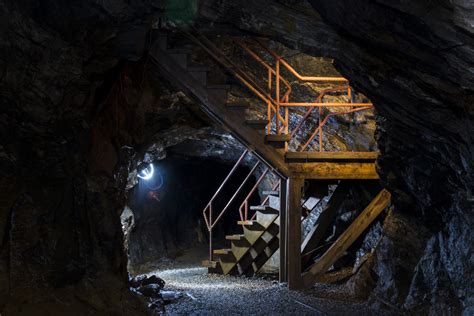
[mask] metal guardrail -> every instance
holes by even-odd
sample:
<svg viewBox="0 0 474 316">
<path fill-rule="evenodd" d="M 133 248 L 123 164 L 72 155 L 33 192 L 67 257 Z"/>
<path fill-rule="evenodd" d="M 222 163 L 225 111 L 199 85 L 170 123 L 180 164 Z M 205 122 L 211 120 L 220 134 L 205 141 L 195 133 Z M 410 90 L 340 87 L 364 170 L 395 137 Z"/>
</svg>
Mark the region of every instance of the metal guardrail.
<svg viewBox="0 0 474 316">
<path fill-rule="evenodd" d="M 254 165 L 245 178 L 224 207 L 220 211 L 216 217 L 214 217 L 214 210 L 215 206 L 214 203 L 217 198 L 222 192 L 225 186 L 235 173 L 244 160 L 246 156 L 250 153 L 249 150 L 245 150 L 234 165 L 228 174 L 203 210 L 203 215 L 207 229 L 209 233 L 209 257 L 212 262 L 213 255 L 213 231 L 215 226 L 221 219 L 242 191 L 246 184 L 261 164 L 259 161 Z M 239 210 L 240 216 L 240 220 L 244 221 L 248 220 L 248 207 L 249 201 L 263 180 L 269 173 L 270 169 L 266 168 L 248 194 L 240 206 Z"/>
<path fill-rule="evenodd" d="M 297 151 L 305 151 L 318 133 L 319 135 L 318 143 L 319 151 L 324 151 L 323 136 L 323 127 L 332 116 L 343 115 L 363 111 L 373 108 L 373 103 L 361 103 L 353 102 L 353 92 L 347 79 L 340 77 L 304 76 L 299 73 L 283 58 L 267 47 L 261 41 L 256 40 L 259 46 L 271 56 L 273 57 L 274 68 L 258 54 L 247 46 L 242 40 L 236 38 L 235 42 L 251 57 L 265 68 L 268 73 L 268 95 L 273 96 L 274 106 L 270 108 L 270 104 L 267 100 L 267 117 L 268 121 L 267 130 L 267 136 L 275 132 L 277 135 L 289 133 L 289 109 L 304 107 L 308 108 L 305 114 L 290 135 L 290 141 L 294 139 L 306 120 L 310 117 L 314 109 L 318 107 L 318 125 L 311 136 Z M 316 102 L 289 102 L 293 92 L 288 80 L 281 73 L 282 68 L 287 69 L 299 82 L 329 83 L 327 82 L 343 83 L 343 85 L 323 90 L 316 98 Z M 325 102 L 325 97 L 334 92 L 346 92 L 349 102 Z M 350 110 L 329 113 L 323 120 L 322 118 L 324 108 L 340 108 L 349 106 Z M 281 82 L 286 89 L 281 91 Z M 271 130 L 272 122 L 275 127 L 274 131 Z M 288 151 L 288 141 L 285 146 L 285 150 Z"/>
<path fill-rule="evenodd" d="M 268 124 L 265 131 L 267 135 L 273 135 L 290 134 L 290 141 L 294 140 L 304 124 L 313 113 L 314 109 L 318 108 L 318 125 L 308 139 L 296 151 L 305 151 L 318 135 L 319 151 L 324 151 L 323 136 L 323 128 L 330 118 L 337 115 L 343 115 L 367 110 L 373 108 L 372 103 L 359 103 L 353 102 L 353 92 L 346 78 L 340 77 L 328 77 L 306 76 L 301 75 L 284 59 L 269 49 L 261 42 L 257 41 L 259 45 L 273 57 L 274 67 L 240 40 L 236 39 L 235 42 L 249 55 L 256 61 L 263 66 L 267 73 L 267 85 L 264 89 L 256 82 L 254 78 L 222 52 L 208 39 L 197 31 L 191 28 L 183 32 L 186 36 L 203 48 L 206 52 L 266 104 Z M 260 164 L 260 162 L 256 163 L 242 183 L 225 206 L 214 219 L 214 210 L 213 203 L 249 152 L 245 150 L 204 209 L 203 215 L 209 234 L 209 260 L 213 261 L 213 229 L 230 207 Z M 342 85 L 322 90 L 313 102 L 300 102 L 290 101 L 293 90 L 291 84 L 281 73 L 282 68 L 286 69 L 299 81 L 303 83 L 308 82 L 324 83 L 331 82 L 342 83 Z M 240 220 L 245 221 L 249 219 L 249 202 L 270 170 L 267 168 L 260 176 L 244 200 L 240 205 L 239 210 Z M 306 112 L 293 130 L 289 133 L 289 123 L 290 109 L 306 107 Z M 346 93 L 349 102 L 325 102 L 325 98 L 332 93 Z M 341 108 L 342 106 L 350 109 L 338 112 L 331 112 L 323 118 L 324 108 Z M 265 205 L 269 199 L 269 195 L 262 201 L 261 205 Z M 272 189 L 276 190 L 281 184 L 279 180 Z M 285 141 L 285 151 L 288 151 L 288 141 Z M 256 218 L 254 213 L 252 219 Z"/>
</svg>

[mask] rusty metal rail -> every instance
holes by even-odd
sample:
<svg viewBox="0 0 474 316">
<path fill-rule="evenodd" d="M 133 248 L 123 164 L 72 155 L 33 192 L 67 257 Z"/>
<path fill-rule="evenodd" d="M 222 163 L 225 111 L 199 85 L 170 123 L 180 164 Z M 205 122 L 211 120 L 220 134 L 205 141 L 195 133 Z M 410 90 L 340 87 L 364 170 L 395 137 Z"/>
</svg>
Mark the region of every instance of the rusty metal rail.
<svg viewBox="0 0 474 316">
<path fill-rule="evenodd" d="M 187 37 L 204 49 L 207 53 L 261 100 L 266 107 L 267 122 L 266 135 L 291 134 L 290 140 L 285 142 L 285 151 L 289 150 L 288 142 L 297 141 L 297 134 L 294 130 L 289 134 L 289 123 L 290 113 L 299 108 L 307 108 L 306 113 L 297 128 L 299 130 L 304 122 L 310 118 L 314 108 L 319 108 L 318 118 L 320 122 L 314 135 L 319 134 L 319 151 L 324 151 L 322 128 L 328 120 L 322 120 L 324 110 L 333 109 L 344 109 L 340 112 L 331 112 L 326 118 L 367 110 L 373 107 L 372 103 L 354 102 L 352 89 L 347 79 L 342 77 L 314 76 L 308 76 L 302 75 L 295 69 L 282 57 L 270 49 L 260 40 L 256 40 L 257 44 L 272 57 L 272 61 L 268 61 L 244 43 L 242 39 L 233 39 L 239 48 L 263 67 L 267 78 L 265 87 L 254 78 L 251 74 L 225 54 L 211 41 L 197 30 L 191 27 L 182 31 Z M 300 102 L 292 99 L 293 90 L 290 81 L 282 75 L 282 70 L 287 70 L 300 84 L 309 83 L 324 84 L 331 83 L 344 85 L 324 90 L 315 98 L 315 102 Z M 325 97 L 334 92 L 347 93 L 348 102 L 326 102 Z M 308 149 L 309 143 L 299 147 L 298 151 Z M 346 107 L 352 109 L 347 112 Z M 358 108 L 356 112 L 352 110 Z"/>
<path fill-rule="evenodd" d="M 203 210 L 203 215 L 205 222 L 207 228 L 209 233 L 209 257 L 212 262 L 213 254 L 213 248 L 212 237 L 213 229 L 216 224 L 224 214 L 231 202 L 231 200 L 219 214 L 215 220 L 213 220 L 213 204 L 215 200 L 221 192 L 224 187 L 229 180 L 235 172 L 249 152 L 248 150 L 245 150 L 221 184 L 206 206 Z M 236 196 L 236 194 L 233 195 Z"/>
<path fill-rule="evenodd" d="M 271 134 L 271 129 L 272 121 L 276 128 L 276 134 L 289 133 L 289 109 L 303 107 L 308 108 L 305 114 L 290 135 L 290 141 L 295 140 L 297 133 L 302 127 L 304 122 L 308 120 L 315 108 L 319 108 L 318 119 L 318 125 L 315 131 L 310 138 L 304 145 L 299 147 L 298 151 L 305 151 L 318 133 L 319 135 L 319 151 L 324 151 L 323 136 L 323 127 L 332 116 L 341 115 L 367 110 L 373 107 L 372 103 L 367 103 L 353 102 L 353 92 L 347 79 L 340 77 L 304 76 L 297 71 L 283 58 L 267 47 L 261 41 L 256 40 L 259 46 L 273 58 L 274 67 L 246 45 L 242 40 L 238 39 L 234 41 L 256 61 L 262 65 L 268 73 L 268 95 L 274 96 L 272 99 L 275 104 L 271 109 L 268 105 L 267 116 L 268 122 L 267 135 Z M 285 69 L 300 82 L 327 83 L 343 83 L 344 85 L 323 90 L 316 98 L 315 102 L 301 102 L 289 101 L 293 91 L 289 82 L 281 73 L 282 68 Z M 348 102 L 325 102 L 325 97 L 334 92 L 347 92 Z M 329 108 L 345 108 L 350 107 L 350 110 L 329 113 L 323 120 L 322 118 L 324 109 Z M 281 91 L 280 81 L 287 88 L 282 95 Z M 285 150 L 288 151 L 288 141 L 285 146 Z M 280 122 L 282 122 L 284 127 L 280 128 Z M 282 116 L 283 120 L 279 118 Z"/>
<path fill-rule="evenodd" d="M 373 107 L 372 103 L 354 102 L 354 95 L 347 79 L 340 77 L 308 76 L 302 75 L 297 71 L 283 58 L 265 46 L 261 41 L 257 41 L 258 45 L 272 56 L 273 61 L 267 61 L 247 45 L 241 39 L 234 39 L 235 43 L 247 54 L 260 64 L 266 73 L 266 85 L 264 86 L 238 64 L 226 55 L 208 39 L 197 31 L 191 28 L 183 31 L 186 36 L 197 44 L 203 49 L 227 71 L 231 74 L 260 99 L 266 107 L 267 123 L 265 131 L 267 135 L 290 135 L 289 141 L 285 141 L 285 152 L 289 147 L 289 142 L 298 141 L 297 151 L 303 151 L 308 149 L 318 135 L 318 141 L 319 151 L 324 151 L 323 136 L 323 128 L 330 118 L 339 115 L 343 115 L 368 110 Z M 209 260 L 213 261 L 213 230 L 242 191 L 245 185 L 260 165 L 260 161 L 255 164 L 239 187 L 221 211 L 214 218 L 214 202 L 226 184 L 250 152 L 246 149 L 204 209 L 203 215 L 209 234 Z M 302 84 L 307 82 L 325 84 L 334 83 L 339 85 L 321 91 L 315 98 L 315 102 L 302 102 L 292 99 L 293 88 L 289 80 L 282 75 L 282 69 L 286 70 Z M 238 209 L 241 221 L 246 221 L 249 217 L 249 207 L 250 199 L 258 192 L 258 188 L 271 171 L 268 167 L 260 176 L 252 188 L 248 193 Z M 306 140 L 297 140 L 296 138 L 303 125 L 314 113 L 314 109 L 318 109 L 318 123 L 310 137 Z M 301 108 L 307 108 L 303 116 L 291 132 L 289 122 L 290 112 Z M 348 102 L 326 102 L 326 98 L 335 93 L 341 94 L 348 99 Z M 330 109 L 342 109 L 342 111 L 323 113 Z M 280 180 L 272 187 L 275 191 L 281 184 Z M 268 195 L 260 204 L 265 206 L 269 199 Z M 255 212 L 251 219 L 255 218 Z"/>
<path fill-rule="evenodd" d="M 214 212 L 215 208 L 214 203 L 217 198 L 222 192 L 222 190 L 235 173 L 238 168 L 250 153 L 249 150 L 245 150 L 239 158 L 205 207 L 202 212 L 203 216 L 209 235 L 209 260 L 212 261 L 213 255 L 213 231 L 216 224 L 220 221 L 243 190 L 246 184 L 261 164 L 258 160 L 256 163 L 248 173 L 245 178 L 224 207 L 220 211 L 216 218 Z M 242 203 L 239 209 L 240 216 L 240 220 L 244 221 L 248 219 L 248 204 L 250 199 L 264 179 L 269 173 L 271 169 L 266 168 L 248 194 Z M 245 205 L 245 208 L 242 206 Z"/>
</svg>

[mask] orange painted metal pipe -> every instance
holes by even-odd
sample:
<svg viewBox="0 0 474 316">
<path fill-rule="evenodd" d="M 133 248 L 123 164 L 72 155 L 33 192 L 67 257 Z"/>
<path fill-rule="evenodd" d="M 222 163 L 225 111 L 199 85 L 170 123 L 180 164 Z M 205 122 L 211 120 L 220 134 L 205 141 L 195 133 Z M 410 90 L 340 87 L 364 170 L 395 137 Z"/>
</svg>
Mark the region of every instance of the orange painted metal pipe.
<svg viewBox="0 0 474 316">
<path fill-rule="evenodd" d="M 280 106 L 285 107 L 371 107 L 374 105 L 371 103 L 346 103 L 348 102 L 340 103 L 333 102 L 329 103 L 307 103 L 297 102 L 295 103 L 280 103 Z"/>
</svg>

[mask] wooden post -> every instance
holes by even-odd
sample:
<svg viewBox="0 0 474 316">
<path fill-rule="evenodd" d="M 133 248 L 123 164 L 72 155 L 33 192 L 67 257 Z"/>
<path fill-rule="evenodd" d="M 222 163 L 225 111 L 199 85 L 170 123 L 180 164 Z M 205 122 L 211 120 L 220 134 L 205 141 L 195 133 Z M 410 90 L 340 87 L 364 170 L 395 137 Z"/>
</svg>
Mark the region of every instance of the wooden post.
<svg viewBox="0 0 474 316">
<path fill-rule="evenodd" d="M 287 222 L 287 179 L 281 179 L 280 186 L 280 214 L 279 221 L 280 219 L 279 228 L 279 248 L 280 254 L 279 277 L 279 282 L 288 282 L 287 275 Z"/>
<path fill-rule="evenodd" d="M 304 179 L 300 178 L 288 178 L 287 209 L 287 251 L 288 287 L 291 289 L 297 289 L 302 288 L 301 263 L 301 217 L 302 213 L 301 204 L 302 190 L 304 182 Z"/>
</svg>

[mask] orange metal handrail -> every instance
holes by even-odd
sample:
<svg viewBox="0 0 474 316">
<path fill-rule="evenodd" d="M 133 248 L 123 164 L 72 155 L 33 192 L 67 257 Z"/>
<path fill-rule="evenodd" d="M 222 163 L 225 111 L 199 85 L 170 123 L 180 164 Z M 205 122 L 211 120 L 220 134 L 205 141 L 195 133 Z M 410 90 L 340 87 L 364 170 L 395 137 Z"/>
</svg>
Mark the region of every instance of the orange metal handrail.
<svg viewBox="0 0 474 316">
<path fill-rule="evenodd" d="M 268 81 L 271 83 L 272 77 L 272 75 L 276 76 L 277 72 L 266 62 L 252 50 L 244 44 L 241 40 L 238 39 L 234 39 L 235 44 L 236 43 L 245 51 L 264 67 L 269 71 Z M 286 97 L 290 95 L 292 91 L 290 83 L 284 78 L 280 78 L 283 83 L 287 88 L 287 90 L 283 96 L 280 101 L 285 99 Z"/>
<path fill-rule="evenodd" d="M 313 134 L 312 134 L 310 138 L 305 144 L 300 151 L 304 151 L 308 146 L 317 134 L 319 133 L 320 141 L 319 140 L 320 147 L 320 151 L 323 151 L 322 142 L 322 126 L 324 126 L 327 122 L 330 117 L 338 115 L 342 115 L 357 112 L 367 110 L 372 108 L 370 107 L 366 107 L 364 108 L 357 108 L 342 112 L 336 112 L 328 114 L 323 121 L 320 121 L 320 123 Z"/>
<path fill-rule="evenodd" d="M 257 189 L 269 171 L 269 168 L 266 168 L 266 169 L 259 178 L 253 187 L 240 206 L 239 209 L 240 216 L 242 221 L 246 221 L 248 218 L 249 200 L 254 193 Z"/>
<path fill-rule="evenodd" d="M 305 121 L 309 118 L 314 108 L 319 108 L 319 126 L 310 139 L 309 143 L 306 143 L 301 150 L 306 149 L 309 144 L 319 132 L 320 138 L 319 149 L 323 152 L 322 135 L 322 127 L 330 116 L 341 115 L 366 110 L 373 107 L 373 103 L 358 103 L 352 102 L 352 90 L 348 83 L 348 80 L 342 77 L 327 77 L 305 76 L 300 74 L 283 58 L 268 48 L 260 41 L 256 40 L 259 45 L 275 59 L 275 70 L 270 73 L 275 73 L 276 80 L 275 87 L 276 85 L 275 98 L 278 115 L 281 107 L 285 109 L 285 121 L 288 122 L 289 118 L 288 109 L 296 107 L 310 107 L 305 114 L 303 118 L 297 126 L 292 132 L 290 136 L 290 140 L 294 138 L 297 132 Z M 285 68 L 300 81 L 307 82 L 343 82 L 347 84 L 343 86 L 324 90 L 318 97 L 316 102 L 289 102 L 290 93 L 286 93 L 282 99 L 280 99 L 280 87 L 279 85 L 280 79 L 283 83 L 288 82 L 280 73 L 281 65 Z M 324 102 L 324 98 L 327 93 L 346 89 L 350 102 Z M 322 109 L 326 107 L 331 107 L 335 108 L 346 107 L 351 107 L 350 111 L 331 113 L 323 122 L 321 121 Z M 252 52 L 251 56 L 256 60 L 262 64 L 268 65 L 261 57 Z M 276 120 L 277 135 L 281 132 L 278 125 L 279 120 Z M 288 151 L 288 142 L 285 143 L 285 151 Z M 288 133 L 288 123 L 284 128 L 286 133 Z M 269 90 L 272 91 L 272 83 L 269 83 Z M 240 46 L 245 46 L 242 42 L 238 42 Z M 271 112 L 269 109 L 268 114 L 270 120 Z M 270 135 L 270 129 L 266 130 Z"/>
<path fill-rule="evenodd" d="M 281 186 L 281 180 L 280 180 L 278 181 L 277 181 L 275 185 L 272 188 L 272 190 L 277 190 L 277 188 Z M 266 196 L 264 200 L 262 201 L 260 205 L 265 205 L 269 200 L 270 196 L 268 196 L 270 195 Z M 251 219 L 254 220 L 256 217 L 256 212 L 255 212 Z"/>
<path fill-rule="evenodd" d="M 293 138 L 296 134 L 301 128 L 303 124 L 309 117 L 312 113 L 315 108 L 316 107 L 310 107 L 297 125 L 293 130 L 290 137 Z M 323 90 L 317 98 L 318 103 L 322 102 L 323 99 L 326 94 L 333 92 L 348 90 L 350 86 L 346 85 L 345 86 L 341 86 Z"/>
<path fill-rule="evenodd" d="M 184 30 L 183 33 L 200 46 L 218 62 L 222 65 L 228 70 L 232 72 L 235 77 L 240 81 L 265 103 L 274 111 L 277 118 L 281 121 L 286 122 L 286 119 L 282 117 L 277 110 L 278 106 L 278 102 L 273 99 L 270 94 L 266 92 L 262 89 L 252 80 L 250 76 L 231 60 L 220 51 L 212 42 L 202 35 L 199 32 L 195 31 L 196 35 Z"/>
<path fill-rule="evenodd" d="M 266 90 L 260 87 L 250 75 L 219 50 L 212 42 L 195 29 L 193 34 L 188 31 L 184 31 L 185 34 L 199 45 L 205 50 L 217 61 L 229 71 L 267 105 L 267 126 L 266 131 L 268 135 L 272 133 L 272 122 L 274 122 L 275 130 L 276 134 L 289 133 L 289 109 L 300 107 L 319 108 L 319 116 L 321 117 L 323 108 L 329 107 L 338 108 L 344 107 L 359 108 L 364 111 L 368 107 L 373 107 L 372 103 L 366 103 L 344 102 L 324 102 L 324 95 L 321 99 L 319 96 L 315 102 L 291 102 L 290 98 L 292 91 L 291 85 L 288 80 L 283 77 L 280 68 L 283 68 L 287 70 L 300 81 L 307 82 L 343 82 L 347 84 L 348 80 L 342 77 L 310 76 L 304 76 L 299 73 L 283 58 L 265 46 L 262 42 L 257 40 L 258 44 L 275 59 L 275 69 L 254 51 L 238 39 L 234 40 L 244 51 L 265 68 L 268 78 L 268 85 Z M 282 94 L 280 90 L 280 82 L 286 87 L 286 91 Z M 347 85 L 348 96 L 351 100 L 352 92 L 350 86 Z M 331 114 L 331 116 L 356 112 L 358 111 L 346 111 L 339 114 Z M 320 140 L 322 143 L 322 126 L 320 123 Z M 285 142 L 285 151 L 288 151 L 288 142 Z M 295 135 L 292 131 L 290 139 L 291 141 Z M 325 147 L 320 143 L 320 151 Z M 305 115 L 305 121 L 309 116 Z"/>
<path fill-rule="evenodd" d="M 203 210 L 203 215 L 205 223 L 209 233 L 209 260 L 212 261 L 213 255 L 213 230 L 216 225 L 221 219 L 238 196 L 242 191 L 245 185 L 260 165 L 261 161 L 257 161 L 256 163 L 236 190 L 225 206 L 224 206 L 215 219 L 214 218 L 214 202 L 221 192 L 226 184 L 250 152 L 249 150 L 245 150 L 234 165 L 228 174 Z M 239 210 L 241 222 L 248 219 L 248 201 L 270 170 L 268 167 L 266 169 L 259 178 L 256 183 L 252 188 L 250 192 L 246 197 L 244 201 L 240 206 Z M 242 209 L 244 204 L 246 204 L 246 208 Z M 245 215 L 243 212 L 244 209 Z"/>
<path fill-rule="evenodd" d="M 212 222 L 211 229 L 212 229 L 224 214 L 235 199 L 242 189 L 248 180 L 249 180 L 253 173 L 257 168 L 260 164 L 260 161 L 258 161 L 251 170 L 246 177 L 242 182 L 238 189 L 236 190 L 234 194 L 228 202 L 214 222 L 213 224 Z"/>
<path fill-rule="evenodd" d="M 229 202 L 220 213 L 216 220 L 213 221 L 213 202 L 221 192 L 225 185 L 229 180 L 235 172 L 249 152 L 248 150 L 245 150 L 234 165 L 224 180 L 203 210 L 203 215 L 209 234 L 209 257 L 211 261 L 213 256 L 212 237 L 212 232 L 215 225 L 220 219 L 223 215 L 232 201 Z M 231 200 L 234 199 L 238 192 L 236 192 Z M 240 190 L 244 183 L 237 189 Z"/>
<path fill-rule="evenodd" d="M 300 74 L 282 57 L 277 54 L 273 51 L 271 50 L 264 44 L 259 40 L 255 41 L 266 51 L 275 58 L 276 61 L 279 62 L 297 78 L 298 80 L 303 81 L 308 81 L 310 82 L 314 81 L 333 82 L 343 82 L 348 83 L 348 80 L 342 77 L 326 77 L 308 76 L 304 76 Z"/>
</svg>

